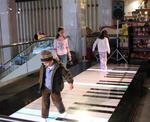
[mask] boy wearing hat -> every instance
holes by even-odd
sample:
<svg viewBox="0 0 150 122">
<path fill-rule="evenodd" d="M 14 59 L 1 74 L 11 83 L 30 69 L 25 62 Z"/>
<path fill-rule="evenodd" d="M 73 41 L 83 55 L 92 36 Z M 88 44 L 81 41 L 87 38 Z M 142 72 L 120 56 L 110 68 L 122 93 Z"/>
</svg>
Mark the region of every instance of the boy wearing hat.
<svg viewBox="0 0 150 122">
<path fill-rule="evenodd" d="M 39 86 L 39 88 L 42 94 L 42 117 L 44 118 L 48 118 L 49 111 L 50 105 L 50 95 L 54 104 L 60 113 L 64 113 L 65 112 L 65 108 L 63 102 L 62 103 L 61 93 L 62 89 L 63 91 L 64 85 L 64 79 L 69 83 L 69 87 L 71 91 L 73 88 L 73 79 L 71 74 L 63 65 L 63 64 L 54 59 L 51 52 L 47 50 L 46 50 L 42 52 L 41 53 L 41 59 L 42 65 L 40 69 Z"/>
</svg>

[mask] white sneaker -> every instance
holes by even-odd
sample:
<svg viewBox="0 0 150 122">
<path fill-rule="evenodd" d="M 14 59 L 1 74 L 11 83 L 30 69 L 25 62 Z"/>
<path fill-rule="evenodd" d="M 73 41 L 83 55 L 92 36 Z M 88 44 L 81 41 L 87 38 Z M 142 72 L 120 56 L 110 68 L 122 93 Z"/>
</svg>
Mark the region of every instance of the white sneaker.
<svg viewBox="0 0 150 122">
<path fill-rule="evenodd" d="M 47 119 L 48 118 L 44 118 L 40 119 L 40 122 L 48 122 Z"/>
<path fill-rule="evenodd" d="M 65 112 L 60 115 L 62 116 L 66 116 L 67 112 Z"/>
<path fill-rule="evenodd" d="M 48 122 L 48 118 L 47 119 L 46 117 L 45 122 Z"/>
</svg>

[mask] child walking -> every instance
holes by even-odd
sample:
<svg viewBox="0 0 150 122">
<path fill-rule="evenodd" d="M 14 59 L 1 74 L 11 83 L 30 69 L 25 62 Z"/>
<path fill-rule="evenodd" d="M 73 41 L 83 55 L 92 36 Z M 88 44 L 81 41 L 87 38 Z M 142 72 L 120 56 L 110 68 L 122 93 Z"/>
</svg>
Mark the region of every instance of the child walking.
<svg viewBox="0 0 150 122">
<path fill-rule="evenodd" d="M 59 113 L 63 113 L 65 112 L 65 108 L 63 103 L 61 95 L 61 91 L 63 90 L 64 86 L 64 80 L 65 80 L 69 83 L 69 87 L 71 91 L 73 88 L 73 78 L 69 70 L 64 67 L 62 63 L 54 59 L 51 52 L 47 50 L 45 50 L 41 52 L 41 60 L 42 64 L 40 70 L 39 83 L 39 87 L 42 94 L 42 110 L 41 115 L 42 113 L 42 118 L 43 118 L 47 119 L 49 115 L 50 103 L 50 96 L 52 100 L 57 109 L 58 109 Z"/>
<path fill-rule="evenodd" d="M 94 52 L 97 45 L 99 55 L 100 63 L 100 69 L 105 70 L 107 70 L 107 53 L 110 54 L 110 48 L 108 38 L 106 37 L 107 33 L 106 29 L 105 31 L 104 29 L 101 33 L 101 34 L 96 40 L 93 45 L 93 47 L 92 51 Z"/>
<path fill-rule="evenodd" d="M 63 27 L 59 27 L 57 31 L 56 39 L 54 41 L 54 49 L 58 57 L 56 58 L 63 63 L 66 68 L 67 64 L 67 55 L 69 59 L 70 62 L 71 60 L 71 55 L 69 47 L 68 40 L 65 36 L 64 28 Z"/>
</svg>

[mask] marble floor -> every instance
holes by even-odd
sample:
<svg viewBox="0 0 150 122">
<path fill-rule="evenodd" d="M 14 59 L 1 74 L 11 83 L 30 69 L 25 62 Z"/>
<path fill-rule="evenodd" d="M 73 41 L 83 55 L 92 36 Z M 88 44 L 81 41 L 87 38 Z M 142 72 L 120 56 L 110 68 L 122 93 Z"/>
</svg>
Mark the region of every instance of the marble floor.
<svg viewBox="0 0 150 122">
<path fill-rule="evenodd" d="M 137 71 L 139 67 L 140 66 L 134 65 L 127 65 L 123 64 L 121 65 L 115 64 L 111 65 L 112 64 L 108 65 L 108 70 L 99 70 L 98 65 L 95 65 L 82 72 L 78 75 L 74 77 L 74 89 L 70 91 L 67 83 L 65 83 L 65 87 L 62 93 L 62 97 L 64 104 L 66 108 L 66 112 L 62 114 L 59 114 L 56 109 L 52 102 L 51 103 L 50 111 L 49 114 L 49 118 L 46 120 L 49 122 L 103 122 L 108 122 L 111 116 L 117 107 L 124 94 Z M 43 122 L 45 121 L 41 116 L 41 96 L 40 98 L 34 101 L 28 105 L 21 109 L 9 116 L 12 117 L 39 122 Z"/>
</svg>

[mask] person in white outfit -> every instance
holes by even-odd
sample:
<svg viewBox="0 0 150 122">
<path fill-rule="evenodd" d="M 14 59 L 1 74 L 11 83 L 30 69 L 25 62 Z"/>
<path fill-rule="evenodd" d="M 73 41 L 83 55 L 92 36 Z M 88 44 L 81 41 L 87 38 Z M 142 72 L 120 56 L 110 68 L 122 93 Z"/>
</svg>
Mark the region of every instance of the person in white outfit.
<svg viewBox="0 0 150 122">
<path fill-rule="evenodd" d="M 110 48 L 108 38 L 106 37 L 107 33 L 107 31 L 105 30 L 103 30 L 100 35 L 96 40 L 93 45 L 93 47 L 92 51 L 94 52 L 97 45 L 99 55 L 100 63 L 100 69 L 105 70 L 107 70 L 107 53 L 110 54 Z"/>
</svg>

